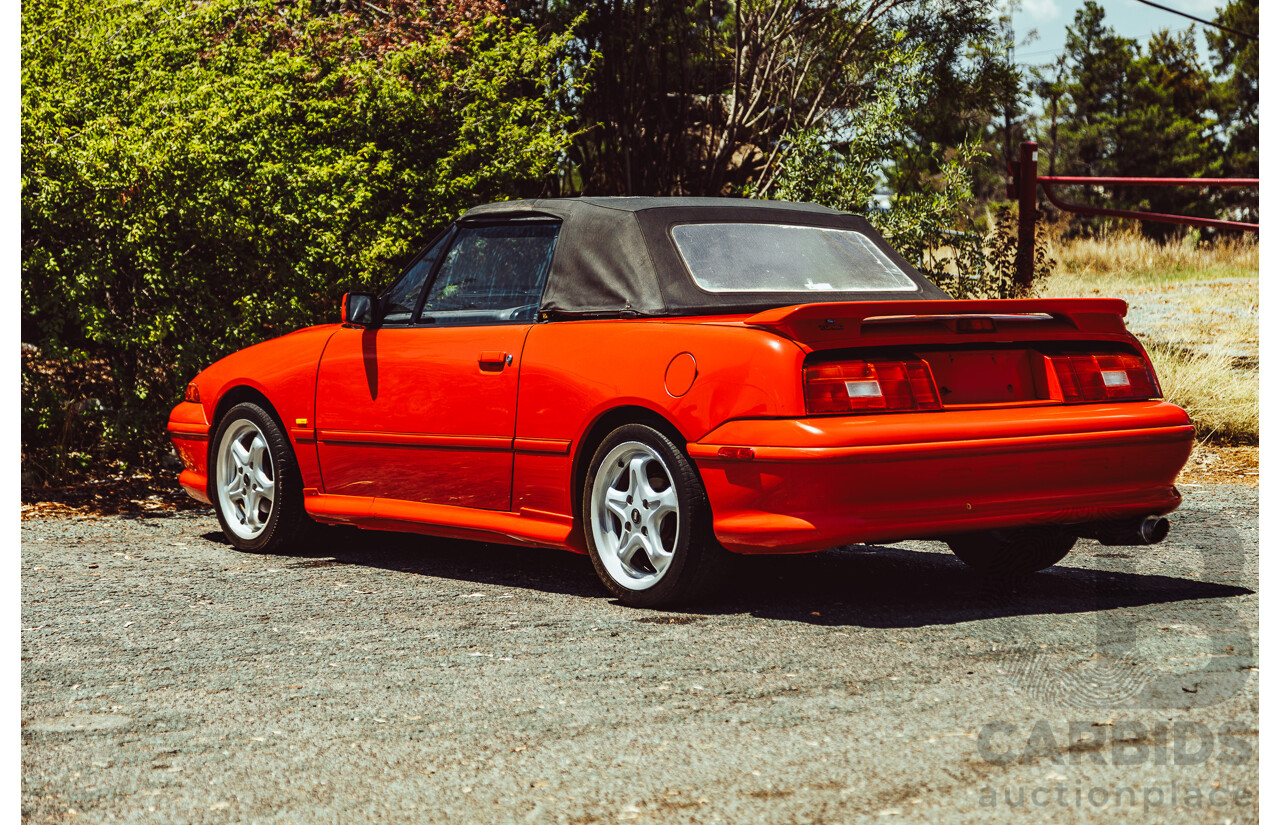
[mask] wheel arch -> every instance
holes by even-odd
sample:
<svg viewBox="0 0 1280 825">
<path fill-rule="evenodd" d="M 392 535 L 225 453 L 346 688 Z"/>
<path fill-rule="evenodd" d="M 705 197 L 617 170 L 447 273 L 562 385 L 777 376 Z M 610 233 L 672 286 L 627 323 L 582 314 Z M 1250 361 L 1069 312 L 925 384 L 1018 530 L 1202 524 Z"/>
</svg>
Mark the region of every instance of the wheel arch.
<svg viewBox="0 0 1280 825">
<path fill-rule="evenodd" d="M 626 405 L 612 408 L 601 414 L 587 429 L 573 457 L 570 487 L 572 513 L 575 522 L 580 521 L 582 506 L 582 490 L 591 460 L 599 446 L 611 431 L 628 424 L 645 424 L 664 433 L 682 447 L 688 441 L 673 422 L 660 413 L 650 408 L 636 405 Z"/>
<path fill-rule="evenodd" d="M 206 487 L 206 494 L 212 496 L 214 479 L 213 465 L 216 435 L 223 419 L 228 411 L 238 404 L 245 402 L 257 403 L 268 414 L 288 437 L 288 433 L 277 410 L 270 400 L 260 389 L 247 385 L 236 385 L 224 391 L 216 403 L 210 425 L 206 461 L 207 472 Z"/>
</svg>

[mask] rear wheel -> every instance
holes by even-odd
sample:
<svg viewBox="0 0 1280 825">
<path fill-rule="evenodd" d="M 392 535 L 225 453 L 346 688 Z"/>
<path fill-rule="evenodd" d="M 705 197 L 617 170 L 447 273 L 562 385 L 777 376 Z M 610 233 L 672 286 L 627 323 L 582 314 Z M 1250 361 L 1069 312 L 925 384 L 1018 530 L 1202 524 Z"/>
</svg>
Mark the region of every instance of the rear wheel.
<svg viewBox="0 0 1280 825">
<path fill-rule="evenodd" d="M 212 470 L 213 503 L 223 531 L 232 545 L 241 550 L 268 553 L 286 552 L 312 523 L 305 513 L 302 500 L 302 480 L 291 445 L 279 425 L 261 406 L 247 401 L 234 406 L 224 416 L 215 434 Z"/>
<path fill-rule="evenodd" d="M 1053 526 L 1027 526 L 1029 527 L 999 529 L 955 536 L 947 541 L 953 553 L 968 566 L 984 573 L 1002 576 L 1022 575 L 1045 569 L 1061 561 L 1075 545 L 1076 536 L 1064 528 Z"/>
<path fill-rule="evenodd" d="M 626 605 L 656 608 L 690 600 L 707 593 L 717 583 L 726 553 L 713 538 L 705 491 L 695 467 L 671 438 L 653 427 L 632 423 L 618 428 L 608 435 L 596 451 L 586 478 L 583 496 L 584 531 L 593 565 L 605 586 Z"/>
</svg>

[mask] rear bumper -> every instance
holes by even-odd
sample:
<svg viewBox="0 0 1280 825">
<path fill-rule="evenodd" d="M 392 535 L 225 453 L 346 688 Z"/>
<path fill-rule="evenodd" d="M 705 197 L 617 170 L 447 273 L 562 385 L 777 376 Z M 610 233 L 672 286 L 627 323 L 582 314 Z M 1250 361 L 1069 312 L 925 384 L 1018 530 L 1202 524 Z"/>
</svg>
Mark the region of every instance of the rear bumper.
<svg viewBox="0 0 1280 825">
<path fill-rule="evenodd" d="M 1069 524 L 1171 512 L 1182 500 L 1172 483 L 1191 452 L 1194 431 L 1184 411 L 1172 404 L 1154 401 L 798 419 L 732 421 L 687 447 L 707 486 L 716 537 L 729 549 L 744 553 L 809 551 L 849 543 L 936 537 L 973 530 L 1046 523 Z M 755 455 L 749 460 L 720 458 L 721 447 L 749 447 Z"/>
<path fill-rule="evenodd" d="M 171 412 L 167 429 L 176 451 L 185 466 L 178 479 L 180 484 L 191 497 L 206 504 L 211 503 L 208 493 L 207 463 L 208 459 L 208 443 L 210 426 L 205 417 L 202 405 L 194 402 L 181 402 Z"/>
</svg>

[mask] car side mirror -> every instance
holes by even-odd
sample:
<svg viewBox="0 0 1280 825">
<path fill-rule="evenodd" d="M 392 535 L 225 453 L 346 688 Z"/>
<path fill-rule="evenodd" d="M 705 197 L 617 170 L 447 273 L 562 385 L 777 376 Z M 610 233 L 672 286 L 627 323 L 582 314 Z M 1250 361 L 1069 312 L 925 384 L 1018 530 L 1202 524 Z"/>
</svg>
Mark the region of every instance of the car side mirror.
<svg viewBox="0 0 1280 825">
<path fill-rule="evenodd" d="M 378 297 L 370 293 L 350 292 L 343 295 L 342 302 L 341 319 L 342 323 L 360 326 L 372 326 L 375 322 L 377 311 Z"/>
</svg>

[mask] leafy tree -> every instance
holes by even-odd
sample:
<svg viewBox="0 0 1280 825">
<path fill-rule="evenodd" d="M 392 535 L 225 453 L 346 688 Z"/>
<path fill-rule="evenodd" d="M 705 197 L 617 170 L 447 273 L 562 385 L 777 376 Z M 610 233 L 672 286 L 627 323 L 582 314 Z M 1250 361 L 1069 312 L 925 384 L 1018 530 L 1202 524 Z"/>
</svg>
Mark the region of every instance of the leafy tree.
<svg viewBox="0 0 1280 825">
<path fill-rule="evenodd" d="M 1115 134 L 1119 151 L 1111 164 L 1115 174 L 1131 176 L 1178 177 L 1216 177 L 1221 174 L 1220 153 L 1212 137 L 1214 122 L 1208 114 L 1212 101 L 1212 82 L 1197 56 L 1194 30 L 1190 28 L 1181 32 L 1157 31 L 1132 66 L 1129 108 L 1115 117 Z M 1115 197 L 1140 209 L 1166 213 L 1207 216 L 1214 215 L 1217 192 L 1165 187 L 1153 188 L 1117 189 Z M 1171 225 L 1161 224 L 1158 228 L 1148 225 L 1147 231 L 1164 234 L 1174 231 Z"/>
<path fill-rule="evenodd" d="M 536 186 L 567 145 L 566 117 L 551 106 L 547 79 L 558 71 L 567 35 L 545 38 L 489 13 L 485 3 L 430 4 L 400 0 L 379 13 L 328 4 L 219 0 L 193 5 L 183 0 L 32 0 L 24 5 L 22 41 L 22 340 L 39 344 L 46 356 L 104 360 L 113 381 L 96 425 L 104 435 L 97 456 L 138 457 L 163 447 L 163 417 L 197 369 L 229 351 L 333 315 L 342 290 L 383 287 L 435 227 L 471 205 Z M 53 475 L 64 465 L 57 439 L 77 406 L 75 398 L 35 401 L 38 374 L 24 372 L 24 457 Z"/>
<path fill-rule="evenodd" d="M 1068 28 L 1065 53 L 1057 63 L 1038 72 L 1035 87 L 1046 105 L 1049 124 L 1048 134 L 1043 136 L 1052 173 L 1097 176 L 1211 177 L 1220 174 L 1219 151 L 1213 137 L 1215 123 L 1210 114 L 1213 101 L 1213 81 L 1199 60 L 1192 28 L 1181 32 L 1157 31 L 1143 49 L 1135 40 L 1119 37 L 1105 22 L 1104 11 L 1092 0 L 1087 1 Z M 1076 189 L 1071 198 L 1096 204 L 1186 215 L 1212 215 L 1220 197 L 1184 188 L 1116 187 L 1100 193 Z M 1144 222 L 1144 230 L 1155 235 L 1173 232 L 1170 225 Z"/>
<path fill-rule="evenodd" d="M 1012 297 L 1017 292 L 1013 278 L 1016 248 L 1013 213 L 1007 209 L 998 210 L 988 231 L 980 231 L 971 215 L 973 200 L 973 171 L 985 154 L 975 141 L 964 143 L 940 159 L 938 182 L 923 191 L 897 194 L 886 208 L 877 208 L 874 195 L 886 176 L 885 159 L 911 135 L 907 115 L 921 98 L 932 96 L 934 79 L 921 47 L 888 55 L 878 71 L 879 82 L 869 94 L 869 102 L 861 110 L 862 119 L 848 140 L 834 146 L 823 141 L 818 130 L 804 130 L 792 135 L 773 184 L 772 194 L 782 199 L 813 202 L 864 215 L 908 261 L 957 298 Z M 1036 252 L 1036 273 L 1043 276 L 1053 265 L 1042 242 Z"/>
<path fill-rule="evenodd" d="M 1259 177 L 1259 91 L 1259 41 L 1246 38 L 1229 31 L 1213 29 L 1206 31 L 1214 71 L 1224 78 L 1214 86 L 1214 106 L 1219 122 L 1219 134 L 1225 145 L 1222 172 L 1230 177 Z M 1216 22 L 1236 30 L 1257 35 L 1259 28 L 1259 4 L 1257 0 L 1231 0 L 1217 13 Z M 1246 220 L 1257 221 L 1258 215 L 1256 193 L 1239 190 L 1228 190 L 1222 194 L 1224 205 L 1244 210 Z"/>
<path fill-rule="evenodd" d="M 556 28 L 578 12 L 585 13 L 570 73 L 590 73 L 591 88 L 580 97 L 561 99 L 581 130 L 569 154 L 571 166 L 560 179 L 559 193 L 682 195 L 734 195 L 811 200 L 853 211 L 867 212 L 873 188 L 889 186 L 900 193 L 889 213 L 872 216 L 904 253 L 942 278 L 955 268 L 974 277 L 955 281 L 960 293 L 991 288 L 974 285 L 986 260 L 973 224 L 976 173 L 984 195 L 1003 188 L 1003 161 L 976 148 L 991 139 L 994 105 L 1012 124 L 1025 101 L 1025 90 L 1012 66 L 1005 42 L 1012 37 L 1008 12 L 1000 22 L 992 21 L 993 0 L 718 0 L 587 3 L 580 0 L 512 0 L 513 11 L 524 21 Z M 950 271 L 932 259 L 942 245 L 949 250 Z"/>
<path fill-rule="evenodd" d="M 1060 120 L 1066 100 L 1067 88 L 1067 56 L 1064 52 L 1054 63 L 1032 68 L 1029 89 L 1043 104 L 1044 110 L 1042 118 L 1030 118 L 1033 126 L 1042 120 L 1048 120 L 1047 131 L 1041 138 L 1043 149 L 1048 159 L 1048 175 L 1058 175 L 1058 157 L 1060 148 L 1059 127 Z"/>
<path fill-rule="evenodd" d="M 1227 77 L 1218 87 L 1217 108 L 1228 148 L 1227 169 L 1230 174 L 1255 178 L 1258 173 L 1258 122 L 1259 42 L 1219 29 L 1206 30 L 1214 71 Z M 1215 22 L 1256 36 L 1259 30 L 1259 0 L 1232 0 L 1216 15 Z"/>
<path fill-rule="evenodd" d="M 739 193 L 749 184 L 766 193 L 794 134 L 816 129 L 829 141 L 840 141 L 863 117 L 862 108 L 892 52 L 921 47 L 935 79 L 933 96 L 909 113 L 917 129 L 899 160 L 903 180 L 920 189 L 941 169 L 935 157 L 944 147 L 958 145 L 982 120 L 999 86 L 1012 76 L 998 49 L 973 50 L 995 36 L 989 13 L 993 0 L 695 0 L 691 2 L 624 0 L 602 3 L 579 0 L 512 0 L 513 13 L 523 20 L 555 30 L 582 13 L 571 74 L 591 74 L 591 88 L 581 96 L 562 99 L 582 132 L 570 152 L 572 167 L 561 181 L 561 193 L 680 195 L 722 195 Z"/>
<path fill-rule="evenodd" d="M 1089 0 L 1076 12 L 1073 25 L 1068 27 L 1065 46 L 1068 70 L 1066 89 L 1068 108 L 1063 126 L 1064 140 L 1069 146 L 1070 166 L 1062 171 L 1069 174 L 1112 175 L 1113 162 L 1122 151 L 1114 133 L 1115 122 L 1128 109 L 1131 84 L 1130 72 L 1138 53 L 1137 41 L 1116 35 L 1114 29 L 1104 24 L 1104 10 L 1094 0 Z"/>
<path fill-rule="evenodd" d="M 1006 160 L 1016 159 L 1023 113 L 1029 97 L 1027 87 L 1013 62 L 1015 42 L 1011 16 L 1020 6 L 1019 0 L 1005 0 L 995 9 L 988 3 L 914 4 L 901 23 L 907 42 L 921 44 L 929 93 L 908 111 L 904 111 L 905 135 L 892 150 L 893 164 L 889 177 L 893 191 L 919 193 L 931 190 L 945 177 L 946 154 L 965 144 L 976 143 L 983 147 L 983 161 L 972 166 L 974 195 L 983 199 L 1003 195 Z"/>
<path fill-rule="evenodd" d="M 571 48 L 574 59 L 561 76 L 567 87 L 575 77 L 590 77 L 590 86 L 580 94 L 561 94 L 560 105 L 574 116 L 579 133 L 567 157 L 572 174 L 561 180 L 557 194 L 589 193 L 606 195 L 703 193 L 708 185 L 704 179 L 710 167 L 710 130 L 714 128 L 723 103 L 717 94 L 730 80 L 721 48 L 729 5 L 708 0 L 653 0 L 649 2 L 575 2 L 571 0 L 538 0 L 512 3 L 517 17 L 554 32 L 581 16 Z"/>
</svg>

